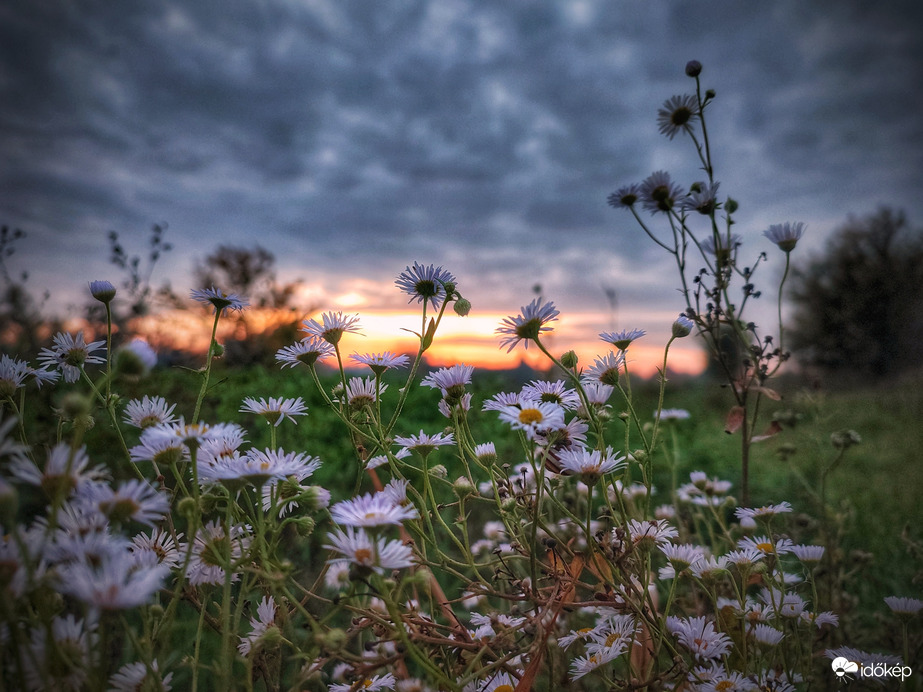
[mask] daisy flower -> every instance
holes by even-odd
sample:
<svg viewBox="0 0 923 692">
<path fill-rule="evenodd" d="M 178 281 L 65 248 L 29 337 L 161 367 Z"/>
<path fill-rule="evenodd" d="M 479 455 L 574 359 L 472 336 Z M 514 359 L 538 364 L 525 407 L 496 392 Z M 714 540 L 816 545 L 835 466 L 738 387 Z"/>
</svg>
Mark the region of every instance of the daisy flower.
<svg viewBox="0 0 923 692">
<path fill-rule="evenodd" d="M 387 673 L 381 676 L 374 676 L 370 678 L 365 678 L 352 684 L 346 683 L 335 683 L 329 687 L 329 692 L 351 692 L 354 690 L 361 690 L 364 692 L 379 692 L 382 690 L 389 690 L 393 689 L 397 681 L 393 674 Z"/>
<path fill-rule="evenodd" d="M 261 397 L 258 401 L 251 397 L 246 397 L 243 401 L 243 405 L 238 411 L 243 412 L 250 412 L 264 417 L 269 424 L 277 427 L 286 418 L 297 424 L 296 416 L 306 415 L 306 407 L 301 397 L 294 399 L 289 398 L 285 399 L 272 397 L 267 401 Z"/>
<path fill-rule="evenodd" d="M 556 457 L 563 473 L 578 475 L 584 483 L 590 486 L 595 485 L 603 475 L 625 468 L 625 456 L 616 456 L 611 447 L 607 447 L 605 453 L 597 449 L 589 450 L 585 448 L 567 449 L 557 452 Z"/>
<path fill-rule="evenodd" d="M 89 364 L 102 364 L 106 363 L 105 356 L 93 355 L 94 351 L 105 350 L 105 341 L 95 341 L 87 344 L 82 331 L 75 336 L 66 333 L 60 332 L 53 337 L 53 348 L 42 348 L 37 359 L 46 367 L 52 367 L 60 370 L 66 382 L 71 383 L 75 382 L 80 378 L 81 368 Z"/>
<path fill-rule="evenodd" d="M 339 525 L 355 527 L 374 527 L 386 525 L 399 525 L 406 520 L 419 518 L 419 514 L 413 505 L 404 505 L 396 503 L 392 495 L 382 492 L 378 492 L 339 502 L 330 508 L 331 518 Z"/>
<path fill-rule="evenodd" d="M 724 556 L 715 557 L 711 556 L 702 557 L 691 566 L 691 572 L 698 578 L 704 580 L 712 580 L 716 579 L 727 570 L 727 558 Z"/>
<path fill-rule="evenodd" d="M 667 409 L 663 409 L 658 412 L 655 412 L 654 417 L 662 421 L 677 420 L 685 420 L 690 418 L 690 412 L 684 409 L 674 408 Z"/>
<path fill-rule="evenodd" d="M 67 443 L 58 443 L 49 453 L 44 465 L 41 469 L 30 459 L 19 456 L 12 457 L 8 471 L 18 481 L 41 488 L 50 499 L 65 498 L 74 490 L 86 484 L 108 479 L 108 475 L 102 466 L 90 466 L 90 460 L 84 447 L 74 450 Z"/>
<path fill-rule="evenodd" d="M 167 424 L 175 422 L 176 418 L 173 414 L 176 404 L 168 404 L 164 398 L 160 396 L 149 397 L 145 395 L 141 400 L 133 399 L 129 401 L 124 412 L 123 420 L 126 424 L 142 429 L 161 424 Z"/>
<path fill-rule="evenodd" d="M 678 532 L 676 528 L 671 525 L 665 520 L 647 520 L 641 521 L 634 519 L 629 521 L 627 528 L 630 540 L 637 546 L 645 544 L 652 545 L 665 543 L 678 536 Z"/>
<path fill-rule="evenodd" d="M 538 297 L 528 305 L 522 307 L 520 315 L 513 317 L 506 317 L 495 333 L 505 336 L 501 341 L 500 348 L 508 346 L 507 352 L 510 352 L 524 339 L 526 350 L 530 341 L 537 341 L 541 333 L 552 331 L 552 327 L 546 326 L 548 322 L 555 321 L 560 313 L 554 306 L 553 302 L 543 302 Z"/>
<path fill-rule="evenodd" d="M 249 545 L 250 539 L 244 526 L 238 525 L 231 526 L 229 535 L 217 521 L 209 521 L 196 533 L 187 572 L 189 583 L 194 586 L 201 584 L 223 585 L 225 581 L 225 571 L 224 566 L 230 558 L 231 564 L 236 564 Z M 239 574 L 232 571 L 231 582 L 239 581 Z"/>
<path fill-rule="evenodd" d="M 785 223 L 772 225 L 762 234 L 774 243 L 783 251 L 788 254 L 795 248 L 797 243 L 803 235 L 806 225 L 802 222 L 791 223 L 786 221 Z"/>
<path fill-rule="evenodd" d="M 135 338 L 116 352 L 116 370 L 122 374 L 135 377 L 140 377 L 148 374 L 158 364 L 158 357 L 156 352 L 146 339 Z"/>
<path fill-rule="evenodd" d="M 408 302 L 424 303 L 428 300 L 434 310 L 438 310 L 440 306 L 446 297 L 446 284 L 453 288 L 456 283 L 455 277 L 441 266 L 436 267 L 432 265 L 426 266 L 414 262 L 412 267 L 408 266 L 396 279 L 395 284 L 400 290 L 411 297 Z"/>
<path fill-rule="evenodd" d="M 618 657 L 619 653 L 605 649 L 588 655 L 574 659 L 571 665 L 571 676 L 575 681 L 600 667 L 609 663 Z"/>
<path fill-rule="evenodd" d="M 274 503 L 278 510 L 278 515 L 282 517 L 294 508 L 307 505 L 318 508 L 326 507 L 329 503 L 330 495 L 329 490 L 315 486 L 305 486 L 301 483 L 311 476 L 323 464 L 318 457 L 302 456 L 300 461 L 301 465 L 293 472 L 288 473 L 285 477 L 273 478 L 262 486 L 262 504 L 263 510 L 269 512 Z"/>
<path fill-rule="evenodd" d="M 657 171 L 644 180 L 640 186 L 640 196 L 644 209 L 653 213 L 662 212 L 669 212 L 683 193 L 679 186 L 674 184 L 668 172 L 663 171 Z"/>
<path fill-rule="evenodd" d="M 329 542 L 325 547 L 344 556 L 330 561 L 332 563 L 344 560 L 359 567 L 369 569 L 378 573 L 412 566 L 412 549 L 397 540 L 386 541 L 382 536 L 374 540 L 367 532 L 360 528 L 347 527 L 345 531 L 339 529 L 327 535 Z"/>
<path fill-rule="evenodd" d="M 450 396 L 460 397 L 465 391 L 466 385 L 470 384 L 474 369 L 474 366 L 462 364 L 441 368 L 428 374 L 421 380 L 420 385 L 441 390 L 444 396 Z"/>
<path fill-rule="evenodd" d="M 513 692 L 517 684 L 517 680 L 504 671 L 498 671 L 489 678 L 479 683 L 477 688 L 477 692 Z"/>
<path fill-rule="evenodd" d="M 567 410 L 574 410 L 580 406 L 580 398 L 576 391 L 567 387 L 563 380 L 551 382 L 542 380 L 535 380 L 522 387 L 520 394 L 521 398 L 558 404 Z"/>
<path fill-rule="evenodd" d="M 617 349 L 622 351 L 626 350 L 633 341 L 644 336 L 646 332 L 640 329 L 634 329 L 630 330 L 624 330 L 617 332 L 606 332 L 598 334 L 601 340 L 612 345 Z"/>
<path fill-rule="evenodd" d="M 335 354 L 335 347 L 319 337 L 312 336 L 278 350 L 275 357 L 276 361 L 280 363 L 282 368 L 289 367 L 294 367 L 300 363 L 311 367 L 319 360 L 323 360 Z"/>
<path fill-rule="evenodd" d="M 264 636 L 270 628 L 275 627 L 275 619 L 277 607 L 272 596 L 264 596 L 261 601 L 257 609 L 257 617 L 250 617 L 251 632 L 246 637 L 240 637 L 240 641 L 238 645 L 238 650 L 241 655 L 246 657 L 250 655 L 254 648 L 259 646 Z"/>
<path fill-rule="evenodd" d="M 203 304 L 211 304 L 215 309 L 216 314 L 220 312 L 221 316 L 225 316 L 228 310 L 241 311 L 250 305 L 248 300 L 235 294 L 227 293 L 214 287 L 206 289 L 200 289 L 192 290 L 190 294 L 191 298 Z"/>
<path fill-rule="evenodd" d="M 500 419 L 509 424 L 514 430 L 523 430 L 529 439 L 533 439 L 536 434 L 548 430 L 562 428 L 564 424 L 564 409 L 555 403 L 525 400 L 520 402 L 520 406 L 507 406 L 499 412 Z"/>
<path fill-rule="evenodd" d="M 219 482 L 232 487 L 242 484 L 251 484 L 261 487 L 272 479 L 279 479 L 298 474 L 305 466 L 307 455 L 303 453 L 287 452 L 280 448 L 276 450 L 268 449 L 262 450 L 250 449 L 244 455 L 223 456 L 208 464 L 200 464 L 199 477 L 201 482 Z"/>
<path fill-rule="evenodd" d="M 183 444 L 182 440 L 156 432 L 160 426 L 160 424 L 143 429 L 139 440 L 139 444 L 134 446 L 129 450 L 130 460 L 134 463 L 149 461 L 166 466 L 188 460 L 190 457 L 188 448 Z"/>
<path fill-rule="evenodd" d="M 770 518 L 778 514 L 792 512 L 792 507 L 789 502 L 784 501 L 774 505 L 767 505 L 757 508 L 736 508 L 735 513 L 738 519 L 751 518 L 749 519 L 766 518 Z"/>
<path fill-rule="evenodd" d="M 480 462 L 486 466 L 489 466 L 496 462 L 497 458 L 497 454 L 494 442 L 487 442 L 476 445 L 474 452 L 475 455 Z"/>
<path fill-rule="evenodd" d="M 640 185 L 636 183 L 623 186 L 609 195 L 607 199 L 607 203 L 614 208 L 631 208 L 638 200 L 640 196 Z"/>
<path fill-rule="evenodd" d="M 171 692 L 172 673 L 168 673 L 164 676 L 160 676 L 158 668 L 158 662 L 155 658 L 149 665 L 140 661 L 125 664 L 114 674 L 109 679 L 109 692 L 132 692 L 145 689 L 155 689 L 164 692 Z"/>
<path fill-rule="evenodd" d="M 181 543 L 177 545 L 176 541 L 183 537 L 183 533 L 177 534 L 176 540 L 167 532 L 159 528 L 154 530 L 149 534 L 140 533 L 134 536 L 128 549 L 134 554 L 139 556 L 145 554 L 153 555 L 157 563 L 163 564 L 170 568 L 176 568 L 181 564 L 182 558 L 181 551 L 185 549 L 185 544 Z"/>
<path fill-rule="evenodd" d="M 614 386 L 598 382 L 586 382 L 584 385 L 584 390 L 588 401 L 592 406 L 601 407 L 606 406 L 614 391 Z"/>
<path fill-rule="evenodd" d="M 7 397 L 12 397 L 15 391 L 19 388 L 23 386 L 26 378 L 30 373 L 30 366 L 24 361 L 2 354 L 0 357 L 0 396 Z"/>
<path fill-rule="evenodd" d="M 610 352 L 604 356 L 596 358 L 594 363 L 581 377 L 582 381 L 589 383 L 599 383 L 613 386 L 617 385 L 620 370 L 624 368 L 625 362 L 624 350 L 616 353 Z"/>
<path fill-rule="evenodd" d="M 758 623 L 748 632 L 757 643 L 766 646 L 775 646 L 785 637 L 783 632 L 767 624 Z"/>
<path fill-rule="evenodd" d="M 746 537 L 738 541 L 738 547 L 742 549 L 755 549 L 766 555 L 780 555 L 792 552 L 793 543 L 790 539 L 782 537 L 775 541 L 766 536 L 759 536 L 757 537 Z"/>
<path fill-rule="evenodd" d="M 790 551 L 802 562 L 808 564 L 814 564 L 819 563 L 823 556 L 825 551 L 825 546 L 811 545 L 790 545 Z"/>
<path fill-rule="evenodd" d="M 891 611 L 899 615 L 914 615 L 920 612 L 923 607 L 923 602 L 919 599 L 907 597 L 902 597 L 890 596 L 883 599 Z"/>
<path fill-rule="evenodd" d="M 121 484 L 115 489 L 105 484 L 94 483 L 79 491 L 78 502 L 85 502 L 94 507 L 111 521 L 115 522 L 134 521 L 151 526 L 162 519 L 169 511 L 170 504 L 168 496 L 155 488 L 147 481 L 132 479 Z"/>
<path fill-rule="evenodd" d="M 412 435 L 408 437 L 399 436 L 395 436 L 394 442 L 409 451 L 415 451 L 425 457 L 437 447 L 455 444 L 454 434 L 450 433 L 446 434 L 442 433 L 437 433 L 433 435 L 428 435 L 421 430 L 418 435 Z"/>
<path fill-rule="evenodd" d="M 695 96 L 687 94 L 685 95 L 675 95 L 668 99 L 658 111 L 658 124 L 660 133 L 672 140 L 680 130 L 689 131 L 691 122 L 698 114 L 698 103 Z"/>
<path fill-rule="evenodd" d="M 373 377 L 362 378 L 358 377 L 353 377 L 348 380 L 345 393 L 345 396 L 334 400 L 339 402 L 343 398 L 351 409 L 358 411 L 363 408 L 373 406 L 378 399 L 379 394 L 384 393 L 389 385 L 380 382 Z"/>
<path fill-rule="evenodd" d="M 126 550 L 119 553 L 109 553 L 100 561 L 89 562 L 79 561 L 58 566 L 59 590 L 91 606 L 105 610 L 123 610 L 146 604 L 163 585 L 170 568 L 163 564 L 149 565 L 139 570 L 130 552 Z"/>
<path fill-rule="evenodd" d="M 667 616 L 667 627 L 672 634 L 677 637 L 678 643 L 687 649 L 696 657 L 702 659 L 717 659 L 730 651 L 732 641 L 727 635 L 716 631 L 713 623 L 706 620 L 704 616 L 688 618 L 680 618 L 673 616 Z"/>
<path fill-rule="evenodd" d="M 657 548 L 662 552 L 676 572 L 681 572 L 705 556 L 705 549 L 701 546 L 690 544 L 684 544 L 660 543 Z"/>
<path fill-rule="evenodd" d="M 66 692 L 86 689 L 89 682 L 89 672 L 96 663 L 94 653 L 99 642 L 95 624 L 68 614 L 66 617 L 55 616 L 48 627 L 36 627 L 31 629 L 29 643 L 30 654 L 21 657 L 28 688 L 32 690 L 56 689 Z"/>
<path fill-rule="evenodd" d="M 342 312 L 328 312 L 322 314 L 322 322 L 313 319 L 304 321 L 302 330 L 310 336 L 317 337 L 333 345 L 338 344 L 345 332 L 361 333 L 358 327 L 359 315 L 344 316 Z"/>
<path fill-rule="evenodd" d="M 743 243 L 742 237 L 738 234 L 732 234 L 729 241 L 722 235 L 706 237 L 701 243 L 701 249 L 703 253 L 712 255 L 725 263 L 732 253 L 738 249 Z"/>
<path fill-rule="evenodd" d="M 379 354 L 362 354 L 354 353 L 349 358 L 355 362 L 369 366 L 376 375 L 380 375 L 391 368 L 399 368 L 406 367 L 410 360 L 409 356 L 405 355 L 397 355 L 390 351 L 386 351 Z"/>
<path fill-rule="evenodd" d="M 717 193 L 720 183 L 714 182 L 709 184 L 701 183 L 696 183 L 693 187 L 688 196 L 682 201 L 682 208 L 689 211 L 696 211 L 703 215 L 708 215 L 715 211 L 718 206 L 717 197 Z"/>
<path fill-rule="evenodd" d="M 482 405 L 482 411 L 501 411 L 510 406 L 519 406 L 520 396 L 518 393 L 508 392 L 499 392 L 492 397 L 486 400 Z"/>
</svg>

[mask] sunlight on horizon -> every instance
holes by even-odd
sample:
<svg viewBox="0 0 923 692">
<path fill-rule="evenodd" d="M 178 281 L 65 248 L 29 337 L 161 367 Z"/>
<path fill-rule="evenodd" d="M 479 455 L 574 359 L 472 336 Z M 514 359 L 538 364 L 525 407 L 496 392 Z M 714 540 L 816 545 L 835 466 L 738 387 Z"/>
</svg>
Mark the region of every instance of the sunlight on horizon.
<svg viewBox="0 0 923 692">
<path fill-rule="evenodd" d="M 435 367 L 463 363 L 486 369 L 512 369 L 524 364 L 538 370 L 547 370 L 551 363 L 533 344 L 527 349 L 523 341 L 511 352 L 501 348 L 496 330 L 508 313 L 481 313 L 461 318 L 450 311 L 443 318 L 432 346 L 426 353 L 426 360 Z M 414 333 L 423 329 L 420 311 L 367 309 L 359 314 L 346 309 L 343 314 L 358 314 L 360 334 L 345 333 L 339 346 L 346 365 L 350 366 L 349 356 L 355 353 L 377 353 L 388 351 L 415 355 L 419 346 L 419 339 Z M 202 312 L 175 310 L 141 318 L 132 325 L 136 334 L 148 339 L 157 350 L 172 349 L 201 353 L 207 349 L 212 317 Z M 556 329 L 543 338 L 543 343 L 556 358 L 571 349 L 577 353 L 580 367 L 589 367 L 596 358 L 612 349 L 598 338 L 598 325 L 606 321 L 603 313 L 569 313 L 550 325 Z M 293 323 L 293 313 L 286 310 L 252 309 L 243 313 L 244 321 L 239 323 L 233 315 L 219 322 L 218 341 L 281 329 Z M 663 347 L 670 335 L 666 330 L 663 335 L 649 334 L 633 343 L 628 352 L 629 371 L 643 377 L 653 376 L 663 364 Z M 693 340 L 674 342 L 669 354 L 668 369 L 678 373 L 696 375 L 705 370 L 706 354 Z M 320 321 L 320 313 L 315 313 L 310 316 Z"/>
</svg>

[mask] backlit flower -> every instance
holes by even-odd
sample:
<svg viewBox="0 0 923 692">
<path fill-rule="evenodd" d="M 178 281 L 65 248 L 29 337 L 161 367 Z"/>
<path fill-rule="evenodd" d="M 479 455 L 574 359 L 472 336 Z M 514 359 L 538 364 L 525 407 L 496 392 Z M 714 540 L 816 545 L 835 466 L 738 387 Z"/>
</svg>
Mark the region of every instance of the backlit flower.
<svg viewBox="0 0 923 692">
<path fill-rule="evenodd" d="M 638 201 L 640 194 L 640 184 L 634 183 L 620 188 L 608 196 L 607 201 L 609 205 L 615 208 L 630 208 Z"/>
<path fill-rule="evenodd" d="M 95 341 L 87 344 L 82 331 L 75 336 L 66 333 L 60 332 L 53 337 L 53 348 L 42 348 L 37 359 L 46 367 L 55 367 L 63 373 L 65 381 L 71 383 L 76 382 L 80 376 L 81 368 L 89 364 L 101 364 L 107 362 L 103 356 L 93 355 L 93 352 L 105 348 L 105 341 Z"/>
<path fill-rule="evenodd" d="M 358 326 L 359 319 L 358 315 L 350 316 L 344 316 L 342 312 L 328 312 L 323 314 L 321 323 L 313 319 L 304 321 L 302 330 L 311 336 L 318 337 L 331 344 L 335 345 L 339 343 L 343 334 L 347 332 L 360 333 Z"/>
<path fill-rule="evenodd" d="M 610 352 L 600 357 L 596 358 L 593 365 L 584 372 L 581 378 L 583 382 L 597 382 L 607 385 L 614 386 L 618 384 L 619 373 L 624 367 L 625 362 L 624 351 L 619 351 L 614 353 Z"/>
<path fill-rule="evenodd" d="M 696 211 L 703 215 L 708 215 L 715 211 L 718 206 L 717 199 L 717 193 L 720 183 L 716 182 L 706 184 L 704 183 L 697 183 L 690 192 L 688 196 L 683 200 L 682 205 L 683 209 L 690 211 Z"/>
<path fill-rule="evenodd" d="M 575 390 L 567 387 L 566 383 L 561 380 L 551 382 L 543 380 L 534 380 L 521 388 L 521 398 L 558 404 L 567 410 L 575 410 L 580 404 L 580 398 Z"/>
<path fill-rule="evenodd" d="M 784 252 L 789 253 L 796 247 L 797 243 L 803 235 L 806 225 L 802 222 L 784 222 L 786 223 L 770 225 L 769 229 L 763 232 L 763 235 L 773 242 Z"/>
<path fill-rule="evenodd" d="M 220 289 L 212 287 L 207 289 L 200 289 L 192 290 L 190 294 L 191 298 L 204 304 L 211 304 L 215 309 L 215 313 L 220 312 L 223 317 L 228 310 L 241 311 L 250 305 L 248 300 L 235 294 L 230 293 L 226 293 Z"/>
<path fill-rule="evenodd" d="M 429 301 L 434 309 L 438 309 L 446 297 L 445 284 L 455 285 L 456 281 L 455 277 L 440 266 L 436 267 L 432 265 L 426 266 L 414 262 L 412 267 L 408 266 L 398 277 L 395 282 L 396 286 L 403 292 L 411 296 L 410 302 L 416 301 L 421 304 Z"/>
<path fill-rule="evenodd" d="M 89 285 L 90 292 L 93 298 L 107 305 L 113 300 L 116 294 L 116 290 L 111 282 L 103 280 L 91 281 Z"/>
<path fill-rule="evenodd" d="M 258 401 L 251 397 L 246 397 L 243 401 L 243 405 L 238 411 L 243 412 L 250 412 L 264 417 L 270 425 L 278 426 L 286 418 L 297 424 L 296 416 L 306 415 L 306 407 L 301 397 L 294 399 L 289 398 L 285 399 L 272 397 L 267 401 L 261 397 Z"/>
<path fill-rule="evenodd" d="M 391 368 L 397 368 L 406 367 L 410 360 L 409 356 L 405 355 L 397 355 L 389 351 L 378 354 L 361 354 L 355 353 L 349 357 L 355 362 L 369 366 L 376 375 L 380 375 Z"/>
<path fill-rule="evenodd" d="M 525 339 L 525 348 L 528 348 L 529 341 L 538 340 L 541 333 L 550 331 L 554 328 L 546 326 L 548 322 L 556 321 L 559 313 L 552 302 L 542 302 L 538 297 L 528 305 L 522 307 L 520 315 L 513 317 L 506 317 L 496 330 L 496 334 L 505 335 L 501 342 L 500 348 L 508 346 L 507 352 L 511 352 L 521 341 Z"/>
<path fill-rule="evenodd" d="M 667 213 L 675 206 L 676 202 L 683 194 L 681 189 L 672 180 L 668 172 L 662 171 L 657 171 L 644 180 L 640 187 L 640 195 L 643 207 L 653 213 L 662 212 Z"/>
<path fill-rule="evenodd" d="M 334 346 L 318 336 L 312 336 L 278 350 L 275 357 L 277 362 L 281 363 L 281 367 L 295 367 L 298 363 L 313 366 L 318 360 L 322 360 L 335 354 Z"/>
<path fill-rule="evenodd" d="M 658 110 L 658 119 L 659 131 L 671 139 L 681 130 L 690 130 L 690 121 L 698 115 L 698 103 L 695 96 L 687 94 L 688 95 L 674 95 L 664 103 L 662 108 Z"/>
<path fill-rule="evenodd" d="M 640 329 L 633 329 L 631 330 L 624 330 L 617 332 L 608 332 L 600 333 L 599 336 L 602 341 L 612 344 L 617 349 L 622 351 L 626 350 L 633 341 L 644 336 L 646 332 Z"/>
</svg>

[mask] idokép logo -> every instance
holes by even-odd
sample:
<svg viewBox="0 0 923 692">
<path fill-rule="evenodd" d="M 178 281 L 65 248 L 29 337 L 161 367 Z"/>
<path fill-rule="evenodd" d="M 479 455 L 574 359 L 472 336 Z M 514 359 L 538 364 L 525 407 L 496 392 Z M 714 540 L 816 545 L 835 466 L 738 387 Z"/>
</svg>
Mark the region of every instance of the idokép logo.
<svg viewBox="0 0 923 692">
<path fill-rule="evenodd" d="M 860 664 L 843 657 L 837 657 L 832 661 L 831 666 L 834 673 L 839 680 L 844 682 L 852 680 L 857 676 L 863 678 L 899 678 L 903 683 L 912 673 L 911 666 L 882 663 L 868 663 Z"/>
</svg>

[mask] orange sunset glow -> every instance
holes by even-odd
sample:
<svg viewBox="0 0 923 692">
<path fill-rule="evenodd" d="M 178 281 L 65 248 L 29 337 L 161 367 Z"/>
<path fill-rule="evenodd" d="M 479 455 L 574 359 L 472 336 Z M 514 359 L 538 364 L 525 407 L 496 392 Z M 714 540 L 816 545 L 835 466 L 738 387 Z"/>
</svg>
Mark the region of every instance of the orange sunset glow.
<svg viewBox="0 0 923 692">
<path fill-rule="evenodd" d="M 508 314 L 501 313 L 480 313 L 461 318 L 448 310 L 441 323 L 433 345 L 426 354 L 429 364 L 441 366 L 464 363 L 487 369 L 515 368 L 522 363 L 539 370 L 548 369 L 548 360 L 534 345 L 526 349 L 523 342 L 510 353 L 500 348 L 495 329 Z M 414 332 L 421 332 L 421 314 L 412 310 L 364 309 L 359 312 L 361 334 L 346 333 L 339 347 L 345 359 L 354 352 L 373 353 L 385 351 L 415 354 L 420 343 Z M 200 353 L 206 351 L 213 317 L 200 311 L 172 310 L 141 318 L 132 323 L 132 331 L 148 340 L 157 350 L 172 349 Z M 597 338 L 606 317 L 597 313 L 563 314 L 543 342 L 556 357 L 572 349 L 578 354 L 580 364 L 585 367 L 612 347 Z M 272 331 L 306 318 L 319 316 L 315 313 L 297 317 L 289 310 L 249 309 L 240 321 L 233 315 L 219 322 L 218 339 L 223 340 Z M 635 342 L 628 351 L 629 371 L 644 377 L 653 376 L 663 364 L 663 347 L 669 335 L 650 334 Z M 693 375 L 701 373 L 705 366 L 705 354 L 693 341 L 675 342 L 669 353 L 668 368 L 675 372 Z M 665 316 L 664 323 L 670 325 L 670 318 Z"/>
</svg>

